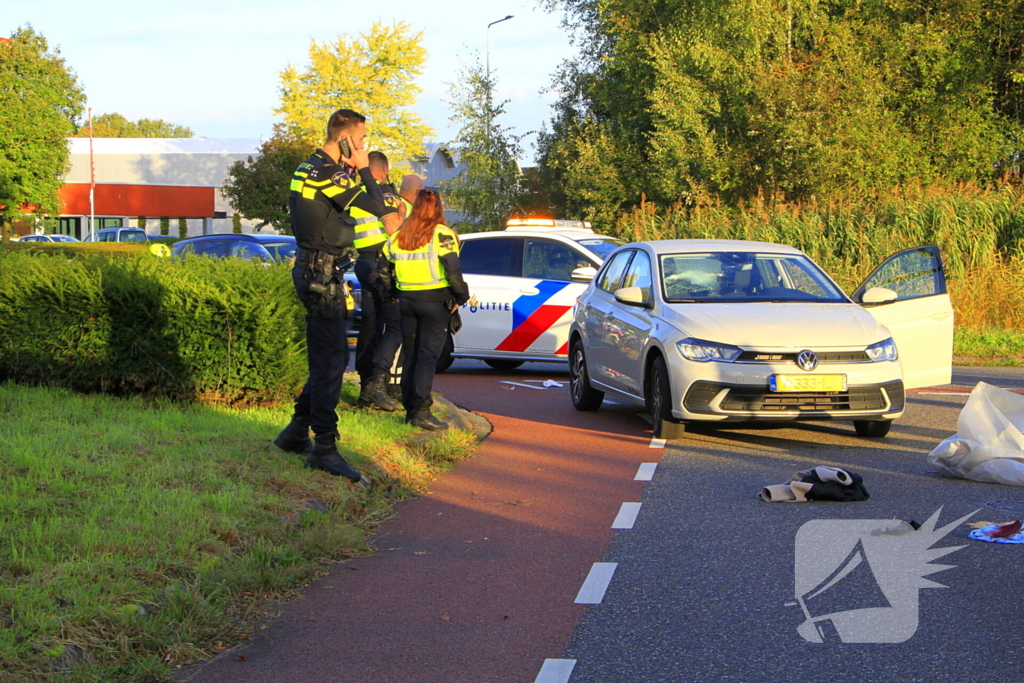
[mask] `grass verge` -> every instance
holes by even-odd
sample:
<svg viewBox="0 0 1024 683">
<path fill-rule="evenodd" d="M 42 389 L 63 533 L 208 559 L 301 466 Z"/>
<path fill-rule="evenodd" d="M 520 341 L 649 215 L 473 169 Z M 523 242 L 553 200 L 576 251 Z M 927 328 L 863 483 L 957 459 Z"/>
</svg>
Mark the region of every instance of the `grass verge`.
<svg viewBox="0 0 1024 683">
<path fill-rule="evenodd" d="M 269 442 L 289 419 L 290 407 L 243 410 L 120 399 L 0 383 L 0 681 L 162 681 L 177 666 L 209 656 L 246 636 L 264 613 L 266 601 L 288 596 L 335 561 L 370 551 L 367 532 L 391 513 L 391 503 L 424 489 L 429 479 L 471 453 L 475 437 L 464 432 L 446 433 L 441 439 L 417 444 L 414 431 L 395 415 L 340 409 L 343 456 L 378 482 L 365 493 L 326 474 L 302 468 L 303 457 L 279 451 Z M 355 387 L 346 382 L 344 401 L 354 402 Z"/>
<path fill-rule="evenodd" d="M 1024 331 L 994 328 L 979 330 L 957 328 L 954 338 L 954 363 L 958 365 L 1024 367 Z"/>
</svg>

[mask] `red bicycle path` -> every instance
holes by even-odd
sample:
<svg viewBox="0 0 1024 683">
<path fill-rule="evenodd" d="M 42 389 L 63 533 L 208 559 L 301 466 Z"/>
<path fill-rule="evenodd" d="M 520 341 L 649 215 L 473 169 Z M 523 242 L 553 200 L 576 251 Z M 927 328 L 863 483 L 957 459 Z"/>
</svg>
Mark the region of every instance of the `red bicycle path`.
<svg viewBox="0 0 1024 683">
<path fill-rule="evenodd" d="M 644 482 L 634 480 L 640 463 L 659 461 L 662 451 L 651 448 L 651 432 L 633 410 L 608 405 L 594 413 L 576 412 L 564 390 L 539 390 L 507 383 L 545 375 L 458 373 L 439 375 L 434 384 L 450 402 L 487 417 L 494 429 L 471 458 L 433 482 L 429 494 L 398 504 L 396 515 L 381 526 L 375 542 L 377 554 L 349 560 L 311 585 L 300 599 L 283 606 L 281 616 L 249 644 L 182 673 L 178 679 L 192 683 L 434 683 L 533 682 L 546 658 L 559 658 L 586 608 L 573 602 L 593 563 L 602 560 L 614 535 L 611 526 L 623 502 L 640 502 Z M 550 374 L 565 382 L 564 371 Z"/>
</svg>

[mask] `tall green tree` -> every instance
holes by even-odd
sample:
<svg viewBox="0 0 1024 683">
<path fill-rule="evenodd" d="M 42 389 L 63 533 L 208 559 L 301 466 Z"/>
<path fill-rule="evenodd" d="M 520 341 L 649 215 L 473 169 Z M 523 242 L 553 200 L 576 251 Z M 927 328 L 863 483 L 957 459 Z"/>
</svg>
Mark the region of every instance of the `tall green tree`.
<svg viewBox="0 0 1024 683">
<path fill-rule="evenodd" d="M 9 39 L 0 40 L 0 235 L 5 243 L 10 239 L 12 220 L 28 211 L 50 215 L 59 213 L 58 191 L 69 168 L 69 149 L 65 138 L 75 131 L 74 120 L 81 114 L 85 97 L 75 75 L 56 49 L 51 50 L 45 38 L 28 26 L 15 30 Z"/>
<path fill-rule="evenodd" d="M 562 205 L 603 220 L 614 220 L 620 211 L 647 199 L 690 205 L 716 199 L 734 203 L 757 196 L 805 199 L 935 180 L 989 182 L 1024 124 L 1022 101 L 1024 1 L 993 4 L 975 0 L 663 0 L 570 0 L 561 3 L 581 49 L 580 57 L 562 66 L 556 85 L 562 94 L 550 132 L 540 140 L 544 171 Z"/>
<path fill-rule="evenodd" d="M 268 225 L 286 234 L 291 234 L 288 206 L 290 180 L 297 167 L 310 155 L 314 146 L 288 134 L 283 126 L 276 126 L 274 135 L 262 143 L 255 157 L 251 156 L 244 161 L 237 161 L 228 169 L 228 176 L 222 189 L 223 194 L 238 215 L 257 222 L 257 231 Z"/>
<path fill-rule="evenodd" d="M 117 113 L 109 113 L 94 117 L 92 121 L 92 136 L 104 138 L 116 137 L 131 138 L 188 138 L 196 136 L 192 129 L 158 119 L 141 118 L 137 121 L 130 121 L 122 115 Z M 72 137 L 89 137 L 90 133 L 87 120 Z"/>
<path fill-rule="evenodd" d="M 300 68 L 289 64 L 281 73 L 281 102 L 275 113 L 282 115 L 289 136 L 303 141 L 312 149 L 324 140 L 326 123 L 331 113 L 340 108 L 351 108 L 369 118 L 370 148 L 382 151 L 395 163 L 423 155 L 423 141 L 434 132 L 419 116 L 409 111 L 422 89 L 416 83 L 426 59 L 422 33 L 412 33 L 408 24 L 399 21 L 387 27 L 379 22 L 373 24 L 369 32 L 355 37 L 343 33 L 332 43 L 310 42 L 308 64 Z"/>
<path fill-rule="evenodd" d="M 520 169 L 517 161 L 521 148 L 521 136 L 515 135 L 500 124 L 507 102 L 494 102 L 494 77 L 488 77 L 478 59 L 474 63 L 462 70 L 456 83 L 452 84 L 452 98 L 448 103 L 452 108 L 451 121 L 460 127 L 456 138 L 446 147 L 467 169 L 460 174 L 439 184 L 445 194 L 448 208 L 461 212 L 465 220 L 477 230 L 490 230 L 503 228 L 508 217 L 520 212 L 522 189 L 520 182 Z"/>
</svg>

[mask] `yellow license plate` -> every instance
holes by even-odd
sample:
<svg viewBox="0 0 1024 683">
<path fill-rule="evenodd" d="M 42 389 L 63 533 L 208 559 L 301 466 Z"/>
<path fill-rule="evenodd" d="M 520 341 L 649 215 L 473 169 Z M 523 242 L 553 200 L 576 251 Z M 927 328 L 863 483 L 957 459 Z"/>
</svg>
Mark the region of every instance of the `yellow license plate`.
<svg viewBox="0 0 1024 683">
<path fill-rule="evenodd" d="M 769 380 L 769 389 L 774 392 L 841 392 L 847 390 L 847 375 L 770 375 Z"/>
</svg>

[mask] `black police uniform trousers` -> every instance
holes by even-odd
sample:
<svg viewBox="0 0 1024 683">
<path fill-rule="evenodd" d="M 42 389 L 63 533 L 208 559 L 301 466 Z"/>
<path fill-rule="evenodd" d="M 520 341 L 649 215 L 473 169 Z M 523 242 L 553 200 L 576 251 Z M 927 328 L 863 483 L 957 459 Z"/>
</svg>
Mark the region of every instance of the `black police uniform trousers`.
<svg viewBox="0 0 1024 683">
<path fill-rule="evenodd" d="M 399 294 L 399 306 L 401 314 L 402 343 L 405 354 L 402 379 L 403 404 L 409 417 L 421 409 L 429 409 L 432 404 L 431 393 L 437 362 L 445 345 L 450 314 L 448 306 L 443 302 L 404 296 Z"/>
<path fill-rule="evenodd" d="M 337 418 L 336 408 L 340 398 L 343 376 L 348 364 L 349 356 L 346 321 L 343 315 L 325 317 L 307 312 L 306 321 L 306 332 L 308 363 L 308 378 L 295 404 L 293 419 L 302 424 L 308 424 L 315 435 L 337 434 Z M 304 277 L 305 270 L 297 268 L 293 272 L 293 282 L 300 300 L 305 302 L 309 284 Z"/>
<path fill-rule="evenodd" d="M 361 323 L 357 341 L 355 367 L 364 386 L 376 373 L 374 367 L 383 368 L 382 376 L 386 377 L 401 343 L 399 306 L 381 284 L 378 271 L 381 253 L 379 248 L 367 248 L 360 251 L 354 267 L 355 274 L 361 286 L 362 296 L 361 309 Z"/>
</svg>

